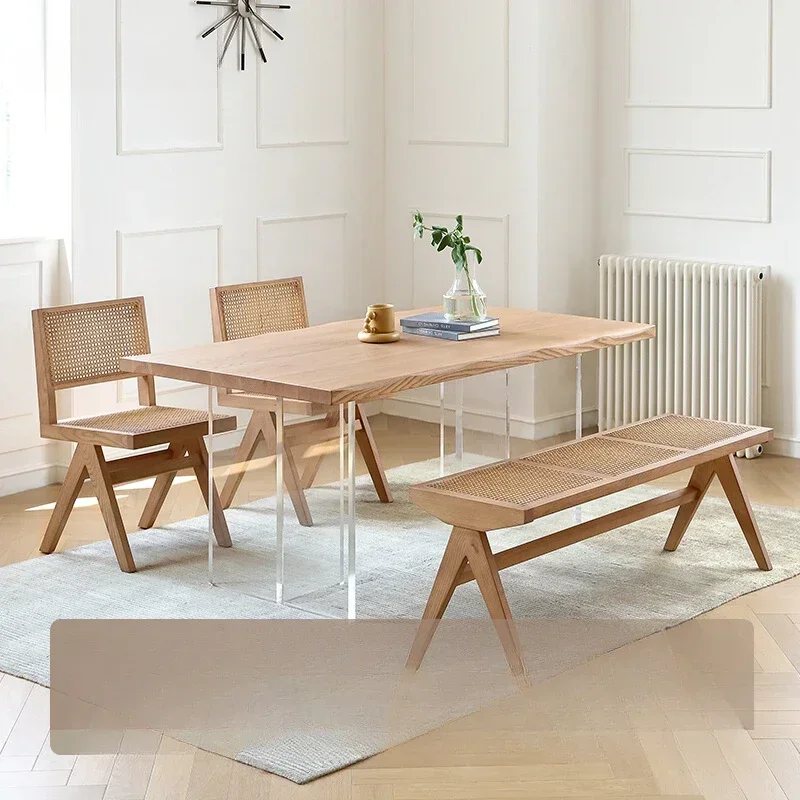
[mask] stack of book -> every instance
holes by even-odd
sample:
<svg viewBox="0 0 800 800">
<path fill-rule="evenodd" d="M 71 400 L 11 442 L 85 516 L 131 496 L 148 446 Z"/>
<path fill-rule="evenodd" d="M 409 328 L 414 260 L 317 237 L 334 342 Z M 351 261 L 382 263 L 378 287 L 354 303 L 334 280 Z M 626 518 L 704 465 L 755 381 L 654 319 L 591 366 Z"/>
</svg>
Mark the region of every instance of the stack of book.
<svg viewBox="0 0 800 800">
<path fill-rule="evenodd" d="M 448 321 L 442 312 L 434 312 L 407 317 L 400 320 L 403 333 L 456 341 L 462 341 L 489 337 L 499 335 L 499 318 L 489 318 L 478 322 L 460 321 Z"/>
</svg>

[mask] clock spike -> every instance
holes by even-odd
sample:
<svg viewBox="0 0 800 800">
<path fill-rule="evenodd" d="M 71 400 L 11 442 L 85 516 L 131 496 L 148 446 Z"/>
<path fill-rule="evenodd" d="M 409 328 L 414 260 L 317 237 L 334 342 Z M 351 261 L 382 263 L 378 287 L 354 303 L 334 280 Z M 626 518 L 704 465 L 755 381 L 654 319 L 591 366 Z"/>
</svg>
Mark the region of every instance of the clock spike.
<svg viewBox="0 0 800 800">
<path fill-rule="evenodd" d="M 291 8 L 291 6 L 286 4 L 258 4 L 258 3 L 254 5 L 257 8 L 262 8 L 282 10 L 287 10 Z"/>
<path fill-rule="evenodd" d="M 263 63 L 267 63 L 267 58 L 264 51 L 258 34 L 251 17 L 247 17 L 246 20 L 253 38 L 253 43 L 260 54 Z"/>
<path fill-rule="evenodd" d="M 240 56 L 239 67 L 240 71 L 245 71 L 245 45 L 246 41 L 245 26 L 244 20 L 242 22 L 239 35 L 240 37 Z"/>
<path fill-rule="evenodd" d="M 215 31 L 230 19 L 238 14 L 238 12 L 235 8 L 234 10 L 220 20 L 219 20 L 205 31 L 201 35 L 201 39 L 206 37 Z"/>
<path fill-rule="evenodd" d="M 233 2 L 225 2 L 221 0 L 195 0 L 195 5 L 206 6 L 220 6 L 225 7 L 236 8 L 237 3 Z"/>
<path fill-rule="evenodd" d="M 218 60 L 218 68 L 221 67 L 224 58 L 238 26 L 241 20 L 241 17 L 237 15 L 236 19 L 232 21 L 230 28 L 226 36 L 221 54 Z"/>
<path fill-rule="evenodd" d="M 284 42 L 284 37 L 273 27 L 267 22 L 254 10 L 251 11 L 252 15 L 274 35 L 280 40 Z"/>
</svg>

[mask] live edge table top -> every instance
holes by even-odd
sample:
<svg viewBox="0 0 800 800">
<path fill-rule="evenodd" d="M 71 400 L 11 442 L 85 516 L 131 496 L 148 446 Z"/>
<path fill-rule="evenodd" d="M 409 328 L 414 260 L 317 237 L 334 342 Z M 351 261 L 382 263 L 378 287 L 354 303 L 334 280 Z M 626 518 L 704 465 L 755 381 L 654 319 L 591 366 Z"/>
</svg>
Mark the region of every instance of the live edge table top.
<svg viewBox="0 0 800 800">
<path fill-rule="evenodd" d="M 655 337 L 654 325 L 515 309 L 492 308 L 489 314 L 500 318 L 500 336 L 458 342 L 405 334 L 398 342 L 387 344 L 366 344 L 356 339 L 364 320 L 351 320 L 156 354 L 121 359 L 122 368 L 133 373 L 158 376 L 247 392 L 333 405 L 353 401 L 362 402 L 389 397 L 406 390 L 598 350 Z M 423 309 L 399 313 L 398 317 L 438 310 Z"/>
</svg>

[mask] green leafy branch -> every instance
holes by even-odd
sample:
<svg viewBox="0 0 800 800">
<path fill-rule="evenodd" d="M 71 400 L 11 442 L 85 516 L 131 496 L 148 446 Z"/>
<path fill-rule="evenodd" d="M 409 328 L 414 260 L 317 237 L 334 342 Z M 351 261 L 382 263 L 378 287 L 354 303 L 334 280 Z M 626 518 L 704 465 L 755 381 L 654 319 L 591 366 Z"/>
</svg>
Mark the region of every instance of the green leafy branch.
<svg viewBox="0 0 800 800">
<path fill-rule="evenodd" d="M 463 216 L 459 215 L 455 218 L 456 226 L 451 230 L 443 226 L 425 226 L 422 213 L 418 210 L 414 213 L 413 224 L 414 232 L 418 238 L 423 239 L 426 231 L 431 233 L 431 244 L 439 253 L 450 247 L 451 251 L 451 258 L 458 272 L 464 271 L 468 283 L 473 311 L 479 317 L 481 313 L 469 268 L 468 254 L 472 252 L 478 264 L 482 264 L 482 253 L 480 249 L 471 244 L 471 238 L 465 235 L 463 229 Z"/>
</svg>

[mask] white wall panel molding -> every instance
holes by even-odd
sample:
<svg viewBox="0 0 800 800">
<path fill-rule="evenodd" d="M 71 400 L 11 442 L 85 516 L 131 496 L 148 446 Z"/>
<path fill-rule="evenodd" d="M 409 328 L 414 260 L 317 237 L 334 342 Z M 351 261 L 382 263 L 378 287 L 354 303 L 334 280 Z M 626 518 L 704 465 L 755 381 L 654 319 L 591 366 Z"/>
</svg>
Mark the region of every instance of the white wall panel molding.
<svg viewBox="0 0 800 800">
<path fill-rule="evenodd" d="M 772 167 L 771 151 L 717 151 L 627 148 L 624 152 L 625 164 L 625 214 L 630 215 L 757 223 L 771 223 Z"/>
<path fill-rule="evenodd" d="M 311 325 L 348 318 L 348 286 L 350 277 L 348 269 L 348 249 L 347 212 L 339 211 L 319 214 L 257 218 L 257 244 L 258 280 L 268 280 L 299 275 L 304 278 L 304 288 Z"/>
<path fill-rule="evenodd" d="M 348 15 L 348 0 L 325 0 L 324 4 L 300 0 L 279 21 L 278 29 L 287 37 L 284 43 L 276 43 L 269 53 L 269 64 L 262 69 L 260 62 L 256 68 L 256 146 L 261 149 L 349 144 L 348 47 L 347 35 Z"/>
<path fill-rule="evenodd" d="M 0 338 L 5 342 L 15 342 L 14 346 L 5 348 L 4 363 L 0 376 L 0 423 L 4 423 L 29 417 L 37 417 L 37 404 L 30 310 L 44 305 L 43 276 L 43 260 L 0 263 Z M 13 431 L 5 425 L 0 424 L 4 441 L 9 442 L 6 434 L 16 439 Z"/>
<path fill-rule="evenodd" d="M 200 40 L 197 34 L 211 19 L 192 3 L 165 4 L 159 0 L 115 0 L 116 26 L 115 72 L 116 76 L 116 155 L 146 155 L 221 150 L 223 146 L 221 74 L 216 65 L 216 38 Z M 136 60 L 129 70 L 125 64 L 125 52 Z M 128 131 L 128 127 L 139 124 L 139 134 Z M 182 31 L 182 36 L 175 36 L 175 29 Z M 164 15 L 169 15 L 170 21 L 164 22 Z M 179 79 L 178 88 L 171 79 Z"/>
<path fill-rule="evenodd" d="M 409 145 L 424 145 L 508 147 L 509 141 L 509 0 L 412 0 L 411 53 L 412 63 L 411 112 Z"/>
<path fill-rule="evenodd" d="M 145 295 L 151 343 L 154 350 L 177 349 L 211 341 L 209 289 L 222 282 L 222 225 L 203 225 L 197 226 L 128 232 L 116 231 L 116 297 Z M 158 395 L 162 396 L 195 390 L 195 384 L 157 378 Z M 136 392 L 132 380 L 118 384 L 117 401 L 124 404 L 135 400 Z"/>
<path fill-rule="evenodd" d="M 492 216 L 463 214 L 465 226 L 475 245 L 482 249 L 484 259 L 483 263 L 478 269 L 477 278 L 480 285 L 487 294 L 489 305 L 510 307 L 510 299 L 509 216 Z M 449 287 L 453 277 L 453 265 L 448 255 L 436 252 L 430 247 L 429 240 L 425 240 L 426 249 L 422 250 L 422 243 L 409 233 L 411 242 L 410 265 L 410 294 L 412 307 L 422 307 L 433 301 L 437 303 L 441 302 L 441 296 Z M 430 271 L 431 275 L 441 276 L 439 297 L 433 299 L 421 284 L 417 274 L 420 267 L 419 260 L 420 252 L 428 254 L 428 250 L 440 263 L 441 269 Z M 501 245 L 493 252 L 486 249 L 486 243 L 468 225 L 472 222 L 481 223 L 491 223 L 500 226 Z M 432 223 L 445 225 L 449 228 L 456 217 L 455 213 L 428 211 L 422 210 L 427 225 Z M 492 275 L 498 268 L 498 260 L 501 282 L 500 296 L 492 294 L 490 280 L 497 286 L 497 275 Z M 410 218 L 416 209 L 408 209 Z"/>
<path fill-rule="evenodd" d="M 772 108 L 773 78 L 773 0 L 626 0 L 625 69 L 625 106 L 632 108 L 762 109 Z"/>
</svg>

